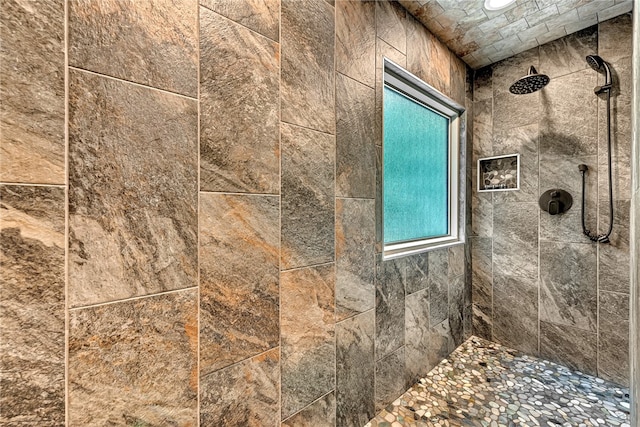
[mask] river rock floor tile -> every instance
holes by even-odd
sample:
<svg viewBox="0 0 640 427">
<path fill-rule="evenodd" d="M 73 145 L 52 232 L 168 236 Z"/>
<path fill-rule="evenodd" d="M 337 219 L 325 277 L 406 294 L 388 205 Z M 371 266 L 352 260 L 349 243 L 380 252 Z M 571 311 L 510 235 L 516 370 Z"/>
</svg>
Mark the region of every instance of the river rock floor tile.
<svg viewBox="0 0 640 427">
<path fill-rule="evenodd" d="M 364 427 L 426 426 L 431 427 L 460 426 L 507 427 L 521 426 L 566 427 L 582 427 L 609 426 L 630 427 L 630 409 L 629 391 L 616 385 L 548 361 L 529 356 L 503 346 L 475 337 L 471 337 L 396 401 L 389 405 Z"/>
</svg>

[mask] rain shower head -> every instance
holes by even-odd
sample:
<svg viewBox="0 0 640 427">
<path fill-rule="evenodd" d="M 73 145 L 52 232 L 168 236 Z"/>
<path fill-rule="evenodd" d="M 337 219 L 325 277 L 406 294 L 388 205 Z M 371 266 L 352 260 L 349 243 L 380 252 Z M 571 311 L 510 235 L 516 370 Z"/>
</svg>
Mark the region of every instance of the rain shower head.
<svg viewBox="0 0 640 427">
<path fill-rule="evenodd" d="M 547 75 L 543 74 L 539 74 L 533 66 L 531 66 L 527 75 L 519 79 L 514 83 L 510 86 L 509 91 L 514 94 L 529 94 L 537 91 L 543 88 L 549 83 L 550 79 Z"/>
<path fill-rule="evenodd" d="M 611 89 L 612 84 L 611 71 L 608 63 L 601 58 L 600 56 L 596 55 L 586 55 L 586 60 L 590 67 L 596 71 L 601 73 L 604 72 L 605 74 L 605 83 L 603 86 L 599 86 L 594 89 L 595 93 L 599 94 L 607 90 Z"/>
</svg>

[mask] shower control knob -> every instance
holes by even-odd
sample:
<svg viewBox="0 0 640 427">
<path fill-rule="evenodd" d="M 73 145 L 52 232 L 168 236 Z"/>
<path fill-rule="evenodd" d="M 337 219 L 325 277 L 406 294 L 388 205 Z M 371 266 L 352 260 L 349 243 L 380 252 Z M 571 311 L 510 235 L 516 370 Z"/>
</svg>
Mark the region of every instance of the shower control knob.
<svg viewBox="0 0 640 427">
<path fill-rule="evenodd" d="M 550 189 L 541 195 L 539 201 L 539 205 L 541 209 L 547 212 L 551 215 L 557 215 L 565 212 L 571 208 L 572 204 L 572 196 L 567 191 L 560 189 Z"/>
</svg>

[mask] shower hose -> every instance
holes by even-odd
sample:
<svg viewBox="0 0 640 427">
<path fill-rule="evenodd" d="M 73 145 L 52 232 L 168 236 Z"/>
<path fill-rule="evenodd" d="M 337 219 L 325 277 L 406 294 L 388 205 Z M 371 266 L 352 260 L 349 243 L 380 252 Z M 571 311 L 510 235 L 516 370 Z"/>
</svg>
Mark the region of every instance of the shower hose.
<svg viewBox="0 0 640 427">
<path fill-rule="evenodd" d="M 609 227 L 607 232 L 602 234 L 593 234 L 586 228 L 585 221 L 585 186 L 587 166 L 583 164 L 578 166 L 582 176 L 582 212 L 581 216 L 583 233 L 593 242 L 606 243 L 610 243 L 609 237 L 612 231 L 614 222 L 613 211 L 613 199 L 612 174 L 611 121 L 611 110 L 610 106 L 611 94 L 611 88 L 605 89 L 607 96 L 607 141 L 608 163 L 609 214 Z"/>
</svg>

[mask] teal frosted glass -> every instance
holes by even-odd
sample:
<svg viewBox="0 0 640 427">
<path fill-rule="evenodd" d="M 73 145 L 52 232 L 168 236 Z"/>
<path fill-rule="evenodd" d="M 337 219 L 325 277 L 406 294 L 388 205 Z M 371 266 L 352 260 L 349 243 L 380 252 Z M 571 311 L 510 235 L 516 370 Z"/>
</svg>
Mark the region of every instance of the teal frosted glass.
<svg viewBox="0 0 640 427">
<path fill-rule="evenodd" d="M 383 172 L 384 206 L 384 243 L 388 243 L 448 235 L 448 137 L 449 119 L 389 88 L 384 87 L 384 132 L 383 153 L 384 157 Z"/>
</svg>

